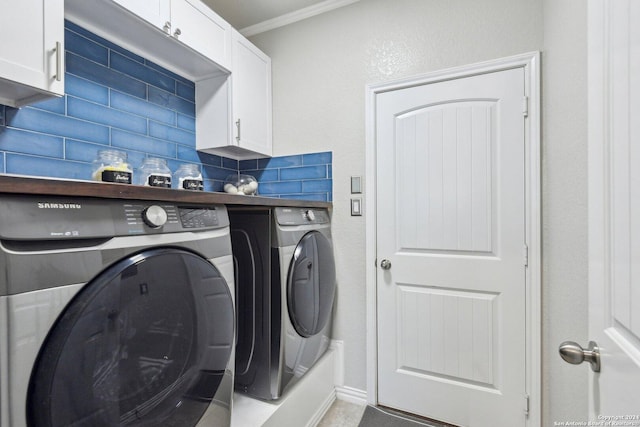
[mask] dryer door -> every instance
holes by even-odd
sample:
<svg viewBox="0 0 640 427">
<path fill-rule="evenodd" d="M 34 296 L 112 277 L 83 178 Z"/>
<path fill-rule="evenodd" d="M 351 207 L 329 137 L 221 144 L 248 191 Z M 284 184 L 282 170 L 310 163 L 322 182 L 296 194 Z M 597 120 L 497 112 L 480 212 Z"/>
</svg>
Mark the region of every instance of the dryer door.
<svg viewBox="0 0 640 427">
<path fill-rule="evenodd" d="M 199 255 L 177 248 L 158 248 L 142 252 L 120 261 L 105 270 L 83 288 L 68 305 L 53 326 L 40 351 L 30 379 L 27 407 L 28 426 L 195 426 L 208 408 L 218 389 L 230 387 L 228 369 L 234 337 L 234 309 L 232 296 L 225 280 L 214 266 Z"/>
<path fill-rule="evenodd" d="M 317 334 L 325 327 L 331 316 L 336 286 L 335 265 L 331 244 L 323 234 L 317 231 L 313 231 L 304 235 L 296 247 L 292 261 L 289 268 L 287 282 L 287 298 L 289 314 L 293 325 L 297 333 L 303 337 L 309 337 Z"/>
</svg>

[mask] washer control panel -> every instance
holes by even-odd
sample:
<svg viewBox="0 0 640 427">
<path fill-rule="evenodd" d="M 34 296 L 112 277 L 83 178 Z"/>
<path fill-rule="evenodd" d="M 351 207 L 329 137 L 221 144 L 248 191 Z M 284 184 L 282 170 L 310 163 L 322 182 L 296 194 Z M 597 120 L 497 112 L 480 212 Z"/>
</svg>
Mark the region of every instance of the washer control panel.
<svg viewBox="0 0 640 427">
<path fill-rule="evenodd" d="M 219 224 L 217 209 L 204 208 L 179 208 L 180 220 L 183 228 L 202 228 L 217 227 Z"/>
<path fill-rule="evenodd" d="M 184 231 L 190 231 L 217 228 L 221 225 L 218 216 L 219 207 L 182 207 L 174 205 L 165 204 L 141 203 L 129 203 L 123 205 L 127 230 L 127 234 L 153 234 L 154 231 L 166 233 Z"/>
<path fill-rule="evenodd" d="M 0 239 L 29 241 L 30 240 L 54 240 L 108 238 L 119 236 L 145 235 L 216 229 L 230 226 L 225 205 L 197 206 L 183 206 L 157 201 L 110 199 L 83 197 L 78 198 L 30 195 L 3 195 L 0 199 Z"/>
<path fill-rule="evenodd" d="M 122 212 L 124 215 L 124 221 L 119 221 L 115 218 L 116 230 L 118 234 L 146 234 L 153 231 L 164 232 L 173 232 L 180 231 L 178 208 L 173 205 L 159 204 L 139 202 L 131 203 L 126 202 L 121 205 Z"/>
<path fill-rule="evenodd" d="M 152 228 L 160 228 L 166 223 L 168 218 L 167 213 L 163 208 L 157 205 L 151 205 L 143 210 L 142 215 L 143 220 L 145 224 Z"/>
</svg>

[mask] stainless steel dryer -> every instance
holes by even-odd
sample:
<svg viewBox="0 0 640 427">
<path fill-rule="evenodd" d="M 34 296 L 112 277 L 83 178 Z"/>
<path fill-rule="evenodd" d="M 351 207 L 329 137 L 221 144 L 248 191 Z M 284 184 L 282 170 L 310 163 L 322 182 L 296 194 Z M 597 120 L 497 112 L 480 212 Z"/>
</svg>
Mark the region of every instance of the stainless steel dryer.
<svg viewBox="0 0 640 427">
<path fill-rule="evenodd" d="M 235 259 L 238 326 L 235 386 L 236 390 L 264 400 L 276 400 L 312 367 L 329 347 L 332 322 L 332 312 L 336 290 L 335 265 L 331 241 L 330 215 L 327 209 L 289 208 L 280 207 L 273 209 L 235 209 L 230 211 L 233 250 Z"/>
<path fill-rule="evenodd" d="M 229 426 L 233 391 L 234 311 L 233 272 L 228 216 L 225 206 L 191 207 L 162 202 L 128 201 L 111 199 L 0 195 L 0 427 L 123 426 Z"/>
</svg>

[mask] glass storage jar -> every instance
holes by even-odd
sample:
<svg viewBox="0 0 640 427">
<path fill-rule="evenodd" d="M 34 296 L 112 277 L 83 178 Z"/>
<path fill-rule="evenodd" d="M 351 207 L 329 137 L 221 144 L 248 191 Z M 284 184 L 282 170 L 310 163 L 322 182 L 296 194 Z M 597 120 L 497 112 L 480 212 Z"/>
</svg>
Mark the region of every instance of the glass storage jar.
<svg viewBox="0 0 640 427">
<path fill-rule="evenodd" d="M 150 158 L 145 158 L 142 164 L 136 172 L 136 184 L 146 186 L 171 188 L 172 177 L 171 171 L 167 165 L 166 159 L 156 158 L 148 157 Z"/>
<path fill-rule="evenodd" d="M 198 190 L 202 191 L 204 189 L 203 184 L 203 178 L 198 165 L 196 164 L 182 164 L 174 173 L 173 178 L 174 188 L 190 190 Z"/>
<path fill-rule="evenodd" d="M 106 150 L 100 150 L 96 158 L 93 163 L 93 172 L 92 176 L 94 180 L 99 181 L 116 183 L 131 184 L 133 176 L 133 171 L 131 167 L 127 162 L 127 154 L 122 151 L 110 149 Z"/>
</svg>

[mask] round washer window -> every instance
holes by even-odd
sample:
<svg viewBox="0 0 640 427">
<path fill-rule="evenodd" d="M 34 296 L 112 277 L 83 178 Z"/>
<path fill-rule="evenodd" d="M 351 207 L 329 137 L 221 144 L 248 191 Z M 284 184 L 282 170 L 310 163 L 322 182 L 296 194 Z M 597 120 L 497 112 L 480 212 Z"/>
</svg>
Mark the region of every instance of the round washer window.
<svg viewBox="0 0 640 427">
<path fill-rule="evenodd" d="M 325 327 L 331 315 L 336 287 L 335 264 L 331 244 L 323 234 L 317 231 L 311 231 L 303 236 L 296 247 L 289 269 L 287 281 L 287 294 L 289 314 L 293 325 L 298 334 L 304 337 L 309 337 L 318 333 Z"/>
<path fill-rule="evenodd" d="M 227 283 L 215 267 L 201 256 L 181 249 L 161 248 L 145 251 L 120 261 L 102 272 L 77 294 L 55 323 L 40 351 L 31 375 L 27 405 L 28 424 L 32 427 L 85 426 L 194 426 L 206 411 L 224 377 L 231 354 L 234 334 L 234 314 L 233 301 Z"/>
</svg>

